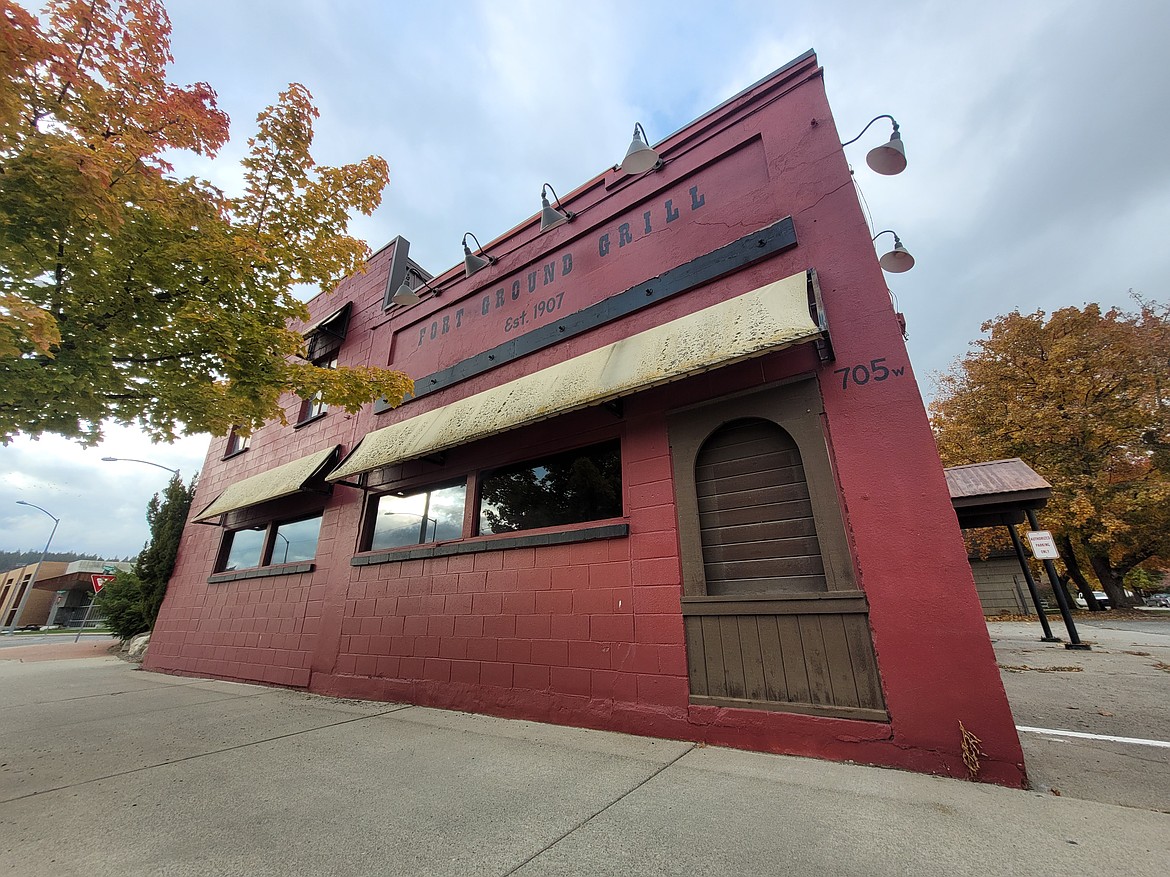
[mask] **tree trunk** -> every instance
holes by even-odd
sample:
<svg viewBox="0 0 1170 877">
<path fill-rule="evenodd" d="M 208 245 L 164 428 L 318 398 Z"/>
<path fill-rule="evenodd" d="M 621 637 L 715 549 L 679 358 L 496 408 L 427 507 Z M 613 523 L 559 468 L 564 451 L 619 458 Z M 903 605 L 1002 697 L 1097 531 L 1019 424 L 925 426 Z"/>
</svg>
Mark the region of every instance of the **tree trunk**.
<svg viewBox="0 0 1170 877">
<path fill-rule="evenodd" d="M 1067 536 L 1059 536 L 1057 538 L 1064 562 L 1069 575 L 1086 601 L 1087 608 L 1091 611 L 1102 611 L 1102 607 L 1094 596 L 1092 587 L 1085 578 L 1078 561 L 1071 539 Z"/>
<path fill-rule="evenodd" d="M 1123 583 L 1124 571 L 1114 569 L 1108 558 L 1089 551 L 1089 559 L 1095 573 L 1109 597 L 1111 605 L 1115 608 L 1127 608 L 1135 604 L 1126 594 Z"/>
</svg>

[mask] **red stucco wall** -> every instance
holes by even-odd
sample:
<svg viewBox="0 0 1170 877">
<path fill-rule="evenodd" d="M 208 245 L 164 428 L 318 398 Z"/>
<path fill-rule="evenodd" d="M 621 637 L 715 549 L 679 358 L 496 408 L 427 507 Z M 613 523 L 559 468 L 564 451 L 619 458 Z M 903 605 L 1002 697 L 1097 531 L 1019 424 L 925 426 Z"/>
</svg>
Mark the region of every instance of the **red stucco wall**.
<svg viewBox="0 0 1170 877">
<path fill-rule="evenodd" d="M 382 414 L 334 412 L 299 430 L 273 423 L 254 436 L 251 449 L 224 462 L 225 439 L 213 439 L 195 505 L 202 509 L 229 483 L 339 442 L 349 452 L 363 434 L 810 268 L 817 269 L 837 359 L 823 364 L 808 344 L 629 397 L 620 419 L 601 409 L 578 412 L 449 452 L 441 468 L 422 461 L 401 466 L 400 483 L 410 486 L 539 453 L 596 438 L 621 437 L 628 538 L 353 567 L 362 501 L 361 491 L 339 486 L 327 504 L 313 573 L 208 585 L 219 544 L 220 528 L 189 524 L 146 663 L 149 669 L 294 685 L 329 694 L 394 700 L 964 776 L 959 721 L 983 740 L 981 779 L 1011 785 L 1024 783 L 1022 757 L 921 400 L 827 103 L 816 58 L 809 56 L 722 106 L 661 145 L 667 166 L 637 179 L 609 172 L 561 199 L 579 217 L 542 235 L 533 219 L 487 246 L 501 262 L 413 307 L 384 314 L 381 304 L 391 253 L 375 255 L 368 270 L 310 305 L 315 319 L 352 300 L 355 306 L 340 364 L 390 364 L 419 378 L 500 342 L 512 299 L 497 309 L 494 291 L 571 252 L 572 272 L 551 280 L 550 292 L 565 291 L 565 312 L 590 304 L 791 215 L 799 246 L 700 287 Z M 690 705 L 680 600 L 678 533 L 666 415 L 676 408 L 814 371 L 826 406 L 824 426 L 858 584 L 865 591 L 889 723 Z M 885 381 L 849 381 L 878 359 L 893 372 Z M 634 239 L 618 247 L 620 223 L 630 221 Z M 453 327 L 460 307 L 459 330 L 430 336 L 429 325 Z M 649 211 L 652 233 L 639 224 Z"/>
</svg>

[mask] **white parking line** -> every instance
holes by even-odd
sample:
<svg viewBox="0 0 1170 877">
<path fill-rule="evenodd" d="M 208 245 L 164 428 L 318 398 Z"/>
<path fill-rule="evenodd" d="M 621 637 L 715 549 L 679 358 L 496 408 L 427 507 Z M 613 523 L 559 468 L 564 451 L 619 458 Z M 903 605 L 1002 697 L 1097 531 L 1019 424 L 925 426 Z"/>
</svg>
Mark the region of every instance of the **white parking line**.
<svg viewBox="0 0 1170 877">
<path fill-rule="evenodd" d="M 1170 742 L 1165 741 L 1094 734 L 1090 733 L 1056 729 L 1050 729 L 1021 726 L 1016 726 L 1018 731 L 1062 737 L 1070 737 L 1077 738 L 1165 748 L 1170 748 Z"/>
</svg>

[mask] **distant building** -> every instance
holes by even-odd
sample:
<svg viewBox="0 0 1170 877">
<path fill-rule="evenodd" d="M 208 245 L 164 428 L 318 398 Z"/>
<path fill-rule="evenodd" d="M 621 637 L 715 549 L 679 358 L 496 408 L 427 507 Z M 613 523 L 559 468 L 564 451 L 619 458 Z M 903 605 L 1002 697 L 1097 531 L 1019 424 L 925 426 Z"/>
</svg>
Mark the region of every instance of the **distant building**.
<svg viewBox="0 0 1170 877">
<path fill-rule="evenodd" d="M 250 438 L 213 439 L 145 665 L 148 669 L 293 686 L 332 695 L 383 699 L 764 750 L 870 763 L 966 777 L 959 721 L 983 742 L 978 778 L 1019 787 L 1025 781 L 1021 752 L 923 404 L 825 93 L 821 69 L 810 51 L 659 143 L 662 166 L 635 174 L 610 168 L 483 248 L 486 265 L 456 266 L 434 277 L 410 260 L 403 237 L 373 256 L 366 270 L 309 303 L 308 356 L 321 366 L 390 366 L 415 378 L 415 396 L 397 409 L 374 404 L 351 416 L 312 399 L 283 401 L 293 425 L 267 424 Z"/>
<path fill-rule="evenodd" d="M 0 574 L 0 629 L 7 628 L 15 622 L 16 612 L 26 592 L 32 583 L 32 579 L 37 569 L 37 563 L 24 566 Z M 35 588 L 28 596 L 20 621 L 21 625 L 30 624 L 45 624 L 53 606 L 53 594 Z M 68 565 L 68 562 L 46 562 L 41 565 L 38 580 L 64 573 Z"/>
<path fill-rule="evenodd" d="M 129 571 L 131 563 L 100 560 L 79 560 L 70 562 L 48 561 L 42 563 L 20 619 L 20 626 L 31 625 L 73 627 L 81 624 L 93 595 L 92 575 L 110 572 L 114 569 Z M 0 574 L 0 618 L 5 628 L 13 623 L 23 594 L 31 582 L 37 566 L 36 563 Z M 94 624 L 102 619 L 95 608 L 90 614 L 89 623 Z"/>
</svg>

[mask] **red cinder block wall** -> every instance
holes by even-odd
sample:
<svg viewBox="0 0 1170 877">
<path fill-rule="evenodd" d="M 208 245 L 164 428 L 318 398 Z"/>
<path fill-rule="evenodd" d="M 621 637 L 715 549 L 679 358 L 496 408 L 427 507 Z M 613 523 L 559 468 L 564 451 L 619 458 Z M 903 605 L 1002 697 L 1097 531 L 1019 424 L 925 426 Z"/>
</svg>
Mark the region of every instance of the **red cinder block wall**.
<svg viewBox="0 0 1170 877">
<path fill-rule="evenodd" d="M 301 429 L 270 423 L 256 434 L 248 451 L 224 461 L 225 438 L 213 439 L 194 506 L 201 510 L 230 483 L 333 445 L 348 453 L 365 434 L 802 271 L 817 269 L 836 357 L 823 363 L 808 343 L 627 397 L 620 417 L 600 408 L 579 411 L 448 451 L 442 464 L 409 461 L 393 470 L 391 481 L 418 488 L 496 465 L 607 439 L 621 440 L 626 537 L 355 566 L 363 499 L 361 491 L 339 485 L 327 502 L 313 572 L 209 584 L 221 537 L 219 527 L 189 524 L 145 665 L 150 669 L 303 687 L 326 694 L 389 700 L 964 776 L 959 721 L 983 741 L 980 779 L 1018 787 L 1025 782 L 1023 761 L 925 412 L 825 95 L 821 71 L 810 52 L 659 145 L 668 161 L 662 170 L 633 179 L 609 171 L 561 199 L 579 217 L 542 235 L 534 217 L 485 248 L 509 256 L 466 281 L 455 267 L 434 282 L 449 284 L 442 297 L 386 313 L 382 305 L 392 249 L 375 254 L 367 270 L 309 305 L 316 320 L 351 300 L 354 308 L 340 363 L 400 367 L 417 379 L 501 342 L 500 321 L 492 317 L 495 291 L 569 252 L 573 271 L 562 278 L 567 312 L 581 308 L 791 215 L 798 246 L 669 299 L 381 414 L 333 412 Z M 869 620 L 889 719 L 888 723 L 690 704 L 682 614 L 678 521 L 666 416 L 675 409 L 814 373 L 825 405 L 823 426 L 856 578 L 869 603 Z M 853 367 L 879 361 L 900 374 L 882 382 L 852 383 Z M 300 400 L 284 400 L 293 420 Z"/>
</svg>

